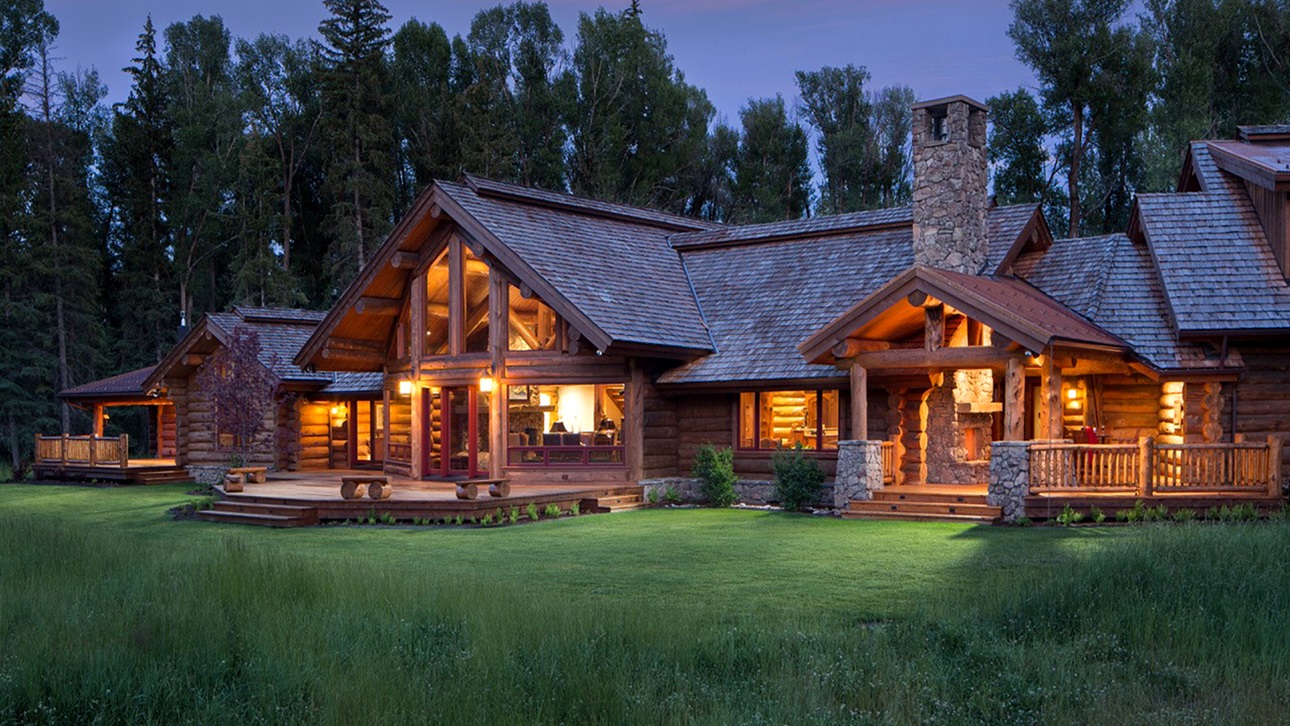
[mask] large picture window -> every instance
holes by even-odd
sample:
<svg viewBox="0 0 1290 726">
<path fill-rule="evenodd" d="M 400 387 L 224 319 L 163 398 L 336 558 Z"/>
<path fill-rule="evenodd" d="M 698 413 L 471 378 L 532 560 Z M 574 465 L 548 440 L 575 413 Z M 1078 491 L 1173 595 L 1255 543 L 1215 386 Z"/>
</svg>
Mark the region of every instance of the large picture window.
<svg viewBox="0 0 1290 726">
<path fill-rule="evenodd" d="M 565 384 L 548 385 L 508 386 L 507 391 L 508 417 L 508 466 L 620 466 L 624 464 L 622 437 L 624 414 L 624 385 Z"/>
<path fill-rule="evenodd" d="M 792 448 L 799 445 L 806 450 L 835 450 L 841 432 L 839 426 L 839 395 L 837 390 L 808 390 L 801 391 L 744 392 L 740 394 L 739 419 L 739 448 L 750 450 L 770 450 Z"/>
<path fill-rule="evenodd" d="M 513 351 L 556 350 L 559 346 L 559 321 L 555 311 L 534 295 L 525 298 L 517 287 L 510 285 L 508 295 L 509 327 L 508 348 Z"/>
<path fill-rule="evenodd" d="M 426 328 L 424 351 L 426 355 L 433 356 L 447 355 L 449 351 L 450 330 L 449 325 L 449 290 L 450 282 L 448 249 L 446 247 L 427 271 L 426 280 L 427 285 L 426 296 L 425 324 Z"/>
<path fill-rule="evenodd" d="M 464 338 L 464 353 L 477 353 L 488 352 L 489 346 L 489 269 L 486 263 L 474 255 L 467 246 L 462 245 L 463 261 L 463 292 L 464 300 L 463 309 L 465 318 L 463 322 Z"/>
</svg>

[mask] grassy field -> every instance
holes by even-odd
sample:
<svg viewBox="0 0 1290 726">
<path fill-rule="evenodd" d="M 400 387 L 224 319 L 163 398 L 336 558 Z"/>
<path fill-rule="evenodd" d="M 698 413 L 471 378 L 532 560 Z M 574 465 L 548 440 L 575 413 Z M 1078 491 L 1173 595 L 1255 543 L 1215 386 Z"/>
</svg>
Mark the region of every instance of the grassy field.
<svg viewBox="0 0 1290 726">
<path fill-rule="evenodd" d="M 0 723 L 353 723 L 357 722 L 686 723 L 904 723 L 1282 722 L 1290 701 L 1290 527 L 1283 522 L 1252 525 L 1157 525 L 1119 528 L 1019 529 L 847 521 L 758 511 L 659 510 L 564 520 L 488 530 L 334 527 L 279 531 L 169 521 L 164 510 L 188 499 L 182 486 L 110 489 L 4 485 L 0 487 Z"/>
</svg>

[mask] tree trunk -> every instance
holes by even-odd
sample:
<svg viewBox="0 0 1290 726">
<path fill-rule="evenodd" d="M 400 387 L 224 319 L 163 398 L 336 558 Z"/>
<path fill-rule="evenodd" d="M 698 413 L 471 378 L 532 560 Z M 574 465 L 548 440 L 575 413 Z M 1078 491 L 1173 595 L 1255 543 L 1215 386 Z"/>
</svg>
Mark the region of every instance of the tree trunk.
<svg viewBox="0 0 1290 726">
<path fill-rule="evenodd" d="M 48 202 L 50 245 L 53 252 L 53 267 L 56 322 L 56 331 L 58 362 L 58 380 L 59 390 L 70 388 L 71 382 L 68 360 L 68 348 L 62 277 L 63 261 L 60 252 L 60 240 L 58 232 L 58 210 L 54 169 L 54 146 L 49 63 L 49 47 L 41 48 L 41 100 L 46 142 L 45 154 L 46 176 L 49 197 Z M 61 432 L 70 432 L 70 404 L 64 400 L 59 401 Z"/>
<path fill-rule="evenodd" d="M 1073 121 L 1073 139 L 1071 153 L 1071 158 L 1068 171 L 1068 185 L 1070 212 L 1069 217 L 1069 231 L 1068 236 L 1073 239 L 1078 238 L 1081 219 L 1081 211 L 1079 189 L 1079 179 L 1084 149 L 1083 134 L 1083 106 L 1078 103 L 1072 103 Z"/>
</svg>

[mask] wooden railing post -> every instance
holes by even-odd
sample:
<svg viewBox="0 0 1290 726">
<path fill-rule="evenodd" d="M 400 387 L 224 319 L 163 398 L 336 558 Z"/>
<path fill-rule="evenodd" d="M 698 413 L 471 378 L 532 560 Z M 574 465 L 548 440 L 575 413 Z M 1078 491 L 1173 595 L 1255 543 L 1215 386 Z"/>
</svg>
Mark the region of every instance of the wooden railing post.
<svg viewBox="0 0 1290 726">
<path fill-rule="evenodd" d="M 1267 492 L 1269 496 L 1281 496 L 1281 480 L 1282 454 L 1284 443 L 1279 437 L 1269 435 L 1268 444 L 1269 463 L 1268 482 L 1268 488 Z"/>
<path fill-rule="evenodd" d="M 129 461 L 128 448 L 129 439 L 128 434 L 121 434 L 119 440 L 120 452 L 120 469 L 127 469 Z"/>
<path fill-rule="evenodd" d="M 66 464 L 68 459 L 68 449 L 69 435 L 65 433 L 61 434 L 60 453 L 60 461 L 62 464 Z"/>
<path fill-rule="evenodd" d="M 1154 439 L 1150 437 L 1142 437 L 1139 442 L 1139 458 L 1138 491 L 1139 496 L 1150 496 L 1153 490 L 1154 458 Z"/>
<path fill-rule="evenodd" d="M 95 435 L 91 434 L 88 438 L 88 452 L 89 466 L 96 466 L 97 462 L 97 454 L 96 450 L 98 441 Z"/>
</svg>

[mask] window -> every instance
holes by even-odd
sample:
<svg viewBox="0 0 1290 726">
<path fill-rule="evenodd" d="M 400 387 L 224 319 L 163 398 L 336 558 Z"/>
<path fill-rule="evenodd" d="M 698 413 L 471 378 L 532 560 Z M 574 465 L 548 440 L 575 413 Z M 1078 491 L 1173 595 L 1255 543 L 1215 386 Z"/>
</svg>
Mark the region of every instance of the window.
<svg viewBox="0 0 1290 726">
<path fill-rule="evenodd" d="M 508 287 L 509 330 L 508 335 L 508 349 L 514 351 L 542 350 L 546 351 L 559 349 L 559 319 L 552 309 L 534 295 L 526 299 L 514 285 Z"/>
<path fill-rule="evenodd" d="M 739 425 L 739 445 L 741 449 L 758 450 L 770 450 L 800 446 L 807 450 L 835 450 L 840 434 L 839 395 L 836 390 L 823 391 L 799 391 L 745 392 L 740 394 Z"/>
<path fill-rule="evenodd" d="M 559 385 L 507 386 L 508 422 L 508 466 L 573 466 L 620 465 L 624 463 L 622 437 L 624 418 L 624 385 L 565 384 Z"/>
<path fill-rule="evenodd" d="M 426 304 L 425 319 L 426 333 L 424 351 L 426 355 L 433 356 L 446 355 L 449 351 L 449 272 L 448 251 L 447 246 L 427 271 L 426 282 Z"/>
<path fill-rule="evenodd" d="M 941 142 L 948 141 L 949 137 L 949 129 L 947 115 L 943 113 L 931 116 L 931 137 L 933 141 Z"/>
<path fill-rule="evenodd" d="M 464 312 L 464 353 L 489 352 L 489 269 L 486 263 L 462 245 L 464 272 L 463 278 Z"/>
</svg>

